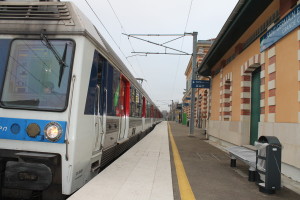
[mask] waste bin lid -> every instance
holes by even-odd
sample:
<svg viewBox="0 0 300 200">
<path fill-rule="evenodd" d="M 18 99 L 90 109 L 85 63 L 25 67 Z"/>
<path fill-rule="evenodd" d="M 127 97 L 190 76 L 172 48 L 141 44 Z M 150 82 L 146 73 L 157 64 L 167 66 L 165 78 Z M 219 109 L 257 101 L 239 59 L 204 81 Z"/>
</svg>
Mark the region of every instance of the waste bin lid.
<svg viewBox="0 0 300 200">
<path fill-rule="evenodd" d="M 260 138 L 259 136 L 258 142 L 262 143 L 266 143 L 271 144 L 281 145 L 280 142 L 277 137 L 273 136 L 261 136 Z"/>
</svg>

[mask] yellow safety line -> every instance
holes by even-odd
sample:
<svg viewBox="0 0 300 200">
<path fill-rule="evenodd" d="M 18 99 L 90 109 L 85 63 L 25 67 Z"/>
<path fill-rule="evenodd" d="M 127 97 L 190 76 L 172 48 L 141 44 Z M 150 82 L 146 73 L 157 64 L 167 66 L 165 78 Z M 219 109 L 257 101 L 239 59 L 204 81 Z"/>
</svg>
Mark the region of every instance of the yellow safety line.
<svg viewBox="0 0 300 200">
<path fill-rule="evenodd" d="M 170 126 L 168 122 L 168 131 L 170 138 L 172 149 L 174 161 L 175 166 L 176 170 L 177 177 L 179 188 L 181 199 L 182 200 L 196 200 L 193 192 L 188 179 L 180 156 L 170 127 Z"/>
</svg>

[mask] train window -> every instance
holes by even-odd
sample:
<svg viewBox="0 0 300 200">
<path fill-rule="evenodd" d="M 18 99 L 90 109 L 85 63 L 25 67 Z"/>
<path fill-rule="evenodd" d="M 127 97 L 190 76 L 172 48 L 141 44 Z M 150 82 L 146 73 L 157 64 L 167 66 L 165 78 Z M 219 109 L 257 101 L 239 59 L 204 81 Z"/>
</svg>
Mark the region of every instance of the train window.
<svg viewBox="0 0 300 200">
<path fill-rule="evenodd" d="M 154 116 L 154 108 L 152 104 L 150 107 L 150 117 L 153 118 Z"/>
<path fill-rule="evenodd" d="M 120 72 L 115 69 L 114 68 L 113 66 L 109 64 L 107 67 L 107 80 L 106 84 L 107 90 L 107 115 L 112 116 L 116 116 L 117 114 L 119 104 L 120 86 Z"/>
<path fill-rule="evenodd" d="M 40 40 L 23 40 L 19 39 L 12 41 L 5 78 L 1 99 L 1 105 L 4 107 L 25 109 L 61 111 L 65 109 L 67 104 L 67 95 L 69 84 L 71 68 L 74 52 L 75 43 L 70 40 L 47 40 L 48 44 Z"/>
<path fill-rule="evenodd" d="M 124 79 L 122 77 L 120 83 L 119 87 L 119 91 L 116 91 L 117 94 L 119 96 L 118 103 L 115 103 L 114 101 L 114 105 L 118 107 L 115 108 L 117 109 L 116 112 L 116 116 L 124 116 L 126 112 L 126 83 Z M 116 97 L 116 95 L 114 96 L 115 97 Z M 115 100 L 117 99 L 113 99 Z"/>
<path fill-rule="evenodd" d="M 104 68 L 106 64 L 106 60 L 105 58 L 101 56 L 101 54 L 96 51 L 94 53 L 91 71 L 90 78 L 89 87 L 88 89 L 86 102 L 85 109 L 85 114 L 96 115 L 99 109 L 99 112 L 102 116 L 103 110 L 104 101 L 103 88 L 103 83 L 104 75 L 103 77 L 104 72 Z"/>
<path fill-rule="evenodd" d="M 136 115 L 137 117 L 141 117 L 142 115 L 142 96 L 140 92 L 138 90 L 136 93 L 136 103 L 137 101 Z"/>
<path fill-rule="evenodd" d="M 133 87 L 131 87 L 130 96 L 130 117 L 137 117 L 136 115 L 137 105 L 136 96 L 137 92 L 136 94 L 136 89 Z"/>
<path fill-rule="evenodd" d="M 147 118 L 150 118 L 150 104 L 147 100 L 147 115 L 146 113 Z"/>
<path fill-rule="evenodd" d="M 142 97 L 142 117 L 144 117 L 145 119 L 146 115 L 146 101 L 145 97 Z"/>
</svg>

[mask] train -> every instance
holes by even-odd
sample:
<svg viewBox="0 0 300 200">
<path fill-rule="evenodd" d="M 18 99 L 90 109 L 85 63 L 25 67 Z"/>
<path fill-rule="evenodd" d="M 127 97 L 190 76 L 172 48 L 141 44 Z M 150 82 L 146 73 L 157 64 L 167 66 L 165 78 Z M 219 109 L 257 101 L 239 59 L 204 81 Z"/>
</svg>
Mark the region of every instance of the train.
<svg viewBox="0 0 300 200">
<path fill-rule="evenodd" d="M 5 198 L 20 198 L 64 199 L 83 186 L 100 172 L 107 165 L 146 135 L 157 124 L 162 120 L 162 115 L 158 108 L 91 21 L 72 2 L 22 0 L 18 1 L 0 1 L 0 197 Z"/>
</svg>

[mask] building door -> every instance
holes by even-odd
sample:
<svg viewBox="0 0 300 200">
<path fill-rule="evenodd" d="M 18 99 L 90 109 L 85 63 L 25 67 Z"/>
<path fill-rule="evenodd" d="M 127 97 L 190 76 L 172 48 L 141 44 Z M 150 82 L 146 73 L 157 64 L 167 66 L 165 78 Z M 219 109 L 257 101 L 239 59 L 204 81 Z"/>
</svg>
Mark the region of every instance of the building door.
<svg viewBox="0 0 300 200">
<path fill-rule="evenodd" d="M 252 73 L 251 88 L 251 110 L 250 129 L 250 144 L 254 146 L 254 142 L 257 141 L 258 137 L 258 126 L 260 119 L 260 74 L 261 68 L 259 67 Z"/>
</svg>

